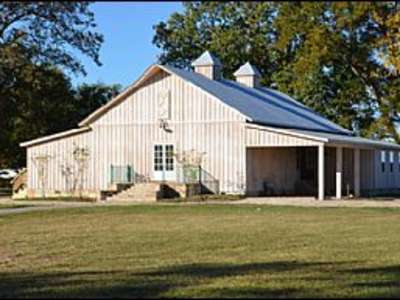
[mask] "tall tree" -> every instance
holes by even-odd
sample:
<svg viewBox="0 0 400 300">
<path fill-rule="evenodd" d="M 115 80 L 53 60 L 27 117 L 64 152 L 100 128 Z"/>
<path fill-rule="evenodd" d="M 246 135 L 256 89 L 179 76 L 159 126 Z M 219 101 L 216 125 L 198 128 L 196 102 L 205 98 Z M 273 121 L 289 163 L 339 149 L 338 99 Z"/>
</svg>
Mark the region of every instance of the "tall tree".
<svg viewBox="0 0 400 300">
<path fill-rule="evenodd" d="M 27 65 L 19 72 L 14 73 L 16 83 L 6 96 L 18 102 L 5 109 L 6 115 L 12 111 L 13 119 L 6 118 L 7 129 L 1 131 L 0 167 L 20 167 L 25 165 L 25 157 L 26 151 L 19 146 L 20 142 L 51 134 L 76 127 L 77 123 L 100 106 L 104 104 L 118 93 L 121 88 L 117 85 L 106 85 L 101 83 L 93 84 L 84 84 L 75 88 L 71 84 L 70 79 L 61 71 L 55 67 L 31 65 Z"/>
<path fill-rule="evenodd" d="M 21 72 L 14 74 L 16 82 L 8 96 L 14 102 L 9 106 L 13 113 L 12 118 L 6 118 L 7 122 L 7 129 L 1 132 L 2 141 L 0 155 L 0 167 L 17 167 L 24 166 L 25 150 L 19 147 L 20 142 L 60 131 L 72 127 L 74 122 L 69 113 L 74 108 L 70 105 L 73 103 L 73 91 L 69 79 L 59 70 L 52 68 L 33 65 L 25 66 Z M 7 115 L 11 110 L 6 110 Z"/>
<path fill-rule="evenodd" d="M 85 73 L 83 66 L 73 53 L 78 52 L 91 58 L 96 64 L 100 65 L 99 56 L 99 50 L 103 40 L 102 35 L 96 31 L 96 25 L 93 14 L 89 9 L 89 2 L 0 2 L 0 161 L 0 167 L 7 166 L 23 166 L 24 153 L 18 146 L 19 142 L 45 134 L 53 133 L 70 127 L 78 121 L 74 117 L 73 110 L 78 109 L 72 105 L 75 103 L 74 92 L 68 79 L 60 70 L 64 70 L 74 73 Z"/>
<path fill-rule="evenodd" d="M 263 76 L 262 83 L 286 92 L 343 126 L 365 136 L 390 137 L 400 141 L 396 128 L 399 121 L 398 76 L 394 71 L 397 67 L 399 46 L 398 41 L 398 28 L 394 27 L 399 19 L 399 13 L 394 2 L 366 2 L 358 3 L 350 2 L 302 2 L 262 3 L 258 2 L 242 3 L 233 2 L 223 3 L 187 3 L 183 12 L 171 15 L 167 22 L 161 22 L 155 26 L 154 44 L 163 50 L 159 59 L 161 63 L 169 63 L 188 68 L 191 60 L 207 48 L 221 57 L 225 65 L 223 70 L 225 77 L 232 77 L 232 72 L 240 65 L 249 60 L 261 69 Z"/>
<path fill-rule="evenodd" d="M 83 84 L 80 86 L 78 86 L 74 92 L 73 110 L 70 115 L 76 120 L 82 120 L 86 117 L 91 113 L 100 107 L 105 104 L 111 99 L 121 92 L 121 86 L 117 84 L 112 85 L 108 85 L 101 83 L 94 84 Z"/>
</svg>

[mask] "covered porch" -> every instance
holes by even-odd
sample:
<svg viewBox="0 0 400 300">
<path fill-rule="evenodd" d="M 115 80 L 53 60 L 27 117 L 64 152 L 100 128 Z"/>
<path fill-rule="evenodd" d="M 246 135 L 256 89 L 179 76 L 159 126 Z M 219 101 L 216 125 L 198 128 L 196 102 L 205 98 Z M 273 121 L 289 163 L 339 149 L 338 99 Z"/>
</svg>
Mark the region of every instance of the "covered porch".
<svg viewBox="0 0 400 300">
<path fill-rule="evenodd" d="M 301 196 L 314 197 L 320 200 L 328 198 L 357 198 L 361 196 L 373 196 L 392 193 L 400 191 L 400 146 L 392 143 L 372 140 L 353 136 L 292 129 L 283 129 L 251 124 L 246 128 L 246 193 L 251 196 Z"/>
<path fill-rule="evenodd" d="M 318 146 L 278 147 L 248 147 L 246 151 L 246 180 L 247 194 L 253 196 L 291 196 L 314 197 L 320 200 L 327 198 L 358 197 L 361 195 L 361 184 L 362 180 L 361 169 L 361 151 L 363 154 L 363 158 L 373 157 L 373 150 L 362 150 L 357 148 L 336 147 L 332 146 L 320 145 Z M 364 177 L 367 177 L 369 172 L 366 172 Z"/>
</svg>

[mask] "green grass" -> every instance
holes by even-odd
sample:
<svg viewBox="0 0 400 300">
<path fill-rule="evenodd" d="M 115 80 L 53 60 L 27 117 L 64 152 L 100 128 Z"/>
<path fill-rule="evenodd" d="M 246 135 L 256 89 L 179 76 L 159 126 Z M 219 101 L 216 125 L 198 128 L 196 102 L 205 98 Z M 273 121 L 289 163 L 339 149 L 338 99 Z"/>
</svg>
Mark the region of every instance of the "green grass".
<svg viewBox="0 0 400 300">
<path fill-rule="evenodd" d="M 400 209 L 358 208 L 307 208 L 240 205 L 150 205 L 146 206 L 133 206 L 82 208 L 27 213 L 0 217 L 0 297 L 147 297 L 370 297 L 400 297 Z"/>
</svg>

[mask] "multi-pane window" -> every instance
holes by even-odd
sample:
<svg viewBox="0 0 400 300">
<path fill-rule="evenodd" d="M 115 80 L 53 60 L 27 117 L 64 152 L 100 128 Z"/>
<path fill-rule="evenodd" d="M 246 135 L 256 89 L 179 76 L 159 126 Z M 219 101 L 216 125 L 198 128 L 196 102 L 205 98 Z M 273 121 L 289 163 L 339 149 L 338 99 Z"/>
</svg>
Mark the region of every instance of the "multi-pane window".
<svg viewBox="0 0 400 300">
<path fill-rule="evenodd" d="M 390 151 L 389 154 L 390 170 L 390 172 L 393 172 L 394 164 L 394 152 L 392 151 Z"/>
<path fill-rule="evenodd" d="M 386 151 L 382 150 L 381 153 L 381 171 L 384 172 L 385 172 L 385 168 L 386 156 Z"/>
<path fill-rule="evenodd" d="M 159 144 L 154 146 L 154 170 L 157 171 L 173 171 L 174 169 L 174 146 L 172 145 L 165 145 Z"/>
<path fill-rule="evenodd" d="M 162 145 L 155 145 L 154 148 L 154 170 L 157 171 L 163 171 L 163 149 Z"/>
<path fill-rule="evenodd" d="M 173 171 L 174 169 L 174 160 L 173 145 L 167 145 L 165 146 L 166 156 L 166 162 L 165 166 L 167 171 Z"/>
</svg>

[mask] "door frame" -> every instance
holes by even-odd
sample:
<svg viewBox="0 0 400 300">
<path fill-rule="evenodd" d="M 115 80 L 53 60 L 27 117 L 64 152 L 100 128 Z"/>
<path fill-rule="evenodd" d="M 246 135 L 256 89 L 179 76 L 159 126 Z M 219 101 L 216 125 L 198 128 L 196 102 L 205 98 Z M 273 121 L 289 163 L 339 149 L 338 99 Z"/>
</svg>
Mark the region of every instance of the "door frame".
<svg viewBox="0 0 400 300">
<path fill-rule="evenodd" d="M 155 181 L 170 181 L 174 182 L 177 181 L 177 166 L 176 157 L 173 157 L 173 171 L 168 171 L 175 174 L 170 178 L 166 178 L 165 174 L 166 172 L 165 168 L 166 166 L 166 154 L 165 147 L 170 144 L 173 148 L 173 152 L 176 153 L 176 143 L 174 142 L 154 142 L 152 143 L 151 154 L 151 168 L 152 180 Z M 163 150 L 163 171 L 157 171 L 159 172 L 163 172 L 162 178 L 161 179 L 156 177 L 155 164 L 155 146 L 157 145 L 161 145 Z"/>
</svg>

